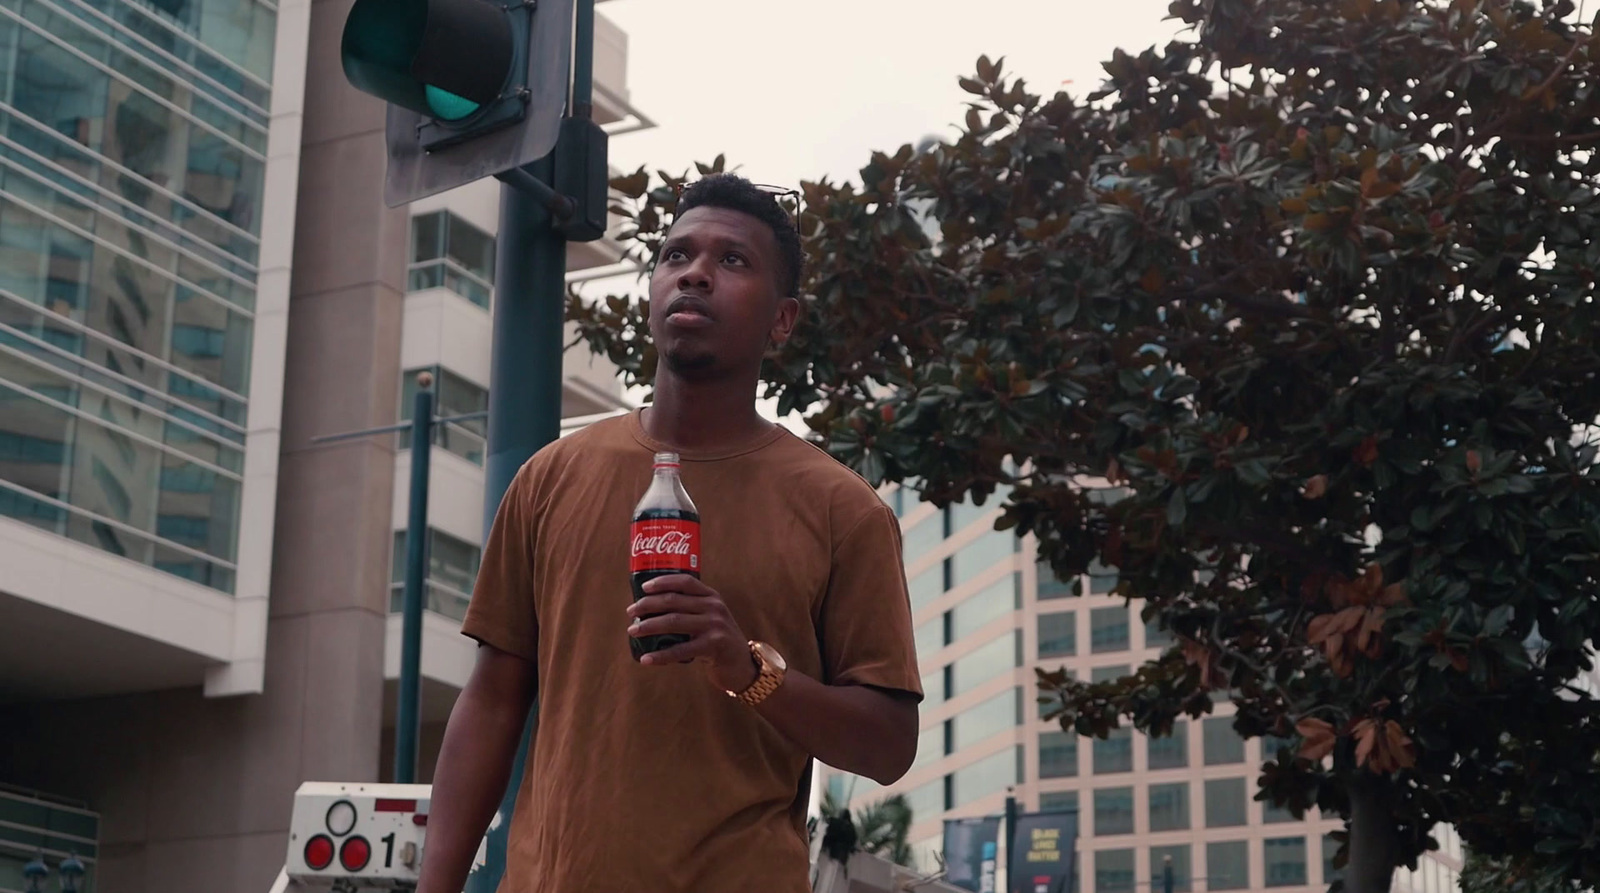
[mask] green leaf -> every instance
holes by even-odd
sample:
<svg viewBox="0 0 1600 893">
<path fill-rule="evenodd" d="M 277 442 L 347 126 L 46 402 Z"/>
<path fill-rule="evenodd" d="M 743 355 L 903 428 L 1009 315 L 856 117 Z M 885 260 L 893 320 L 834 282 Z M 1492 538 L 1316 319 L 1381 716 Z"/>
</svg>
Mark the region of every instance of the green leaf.
<svg viewBox="0 0 1600 893">
<path fill-rule="evenodd" d="M 1167 520 L 1170 525 L 1176 527 L 1181 527 L 1187 517 L 1187 501 L 1184 487 L 1172 487 L 1172 493 L 1167 504 Z"/>
</svg>

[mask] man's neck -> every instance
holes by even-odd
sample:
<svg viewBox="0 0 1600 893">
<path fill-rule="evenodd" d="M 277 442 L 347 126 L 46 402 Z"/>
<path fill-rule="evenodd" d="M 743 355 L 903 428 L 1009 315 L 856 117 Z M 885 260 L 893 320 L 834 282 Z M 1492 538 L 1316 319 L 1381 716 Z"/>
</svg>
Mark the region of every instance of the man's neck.
<svg viewBox="0 0 1600 893">
<path fill-rule="evenodd" d="M 684 451 L 702 451 L 737 445 L 755 438 L 773 427 L 773 423 L 762 418 L 756 410 L 753 399 L 754 383 L 735 380 L 726 380 L 701 382 L 684 380 L 671 373 L 664 365 L 658 369 L 653 400 L 643 415 L 642 424 L 647 435 L 664 444 Z"/>
</svg>

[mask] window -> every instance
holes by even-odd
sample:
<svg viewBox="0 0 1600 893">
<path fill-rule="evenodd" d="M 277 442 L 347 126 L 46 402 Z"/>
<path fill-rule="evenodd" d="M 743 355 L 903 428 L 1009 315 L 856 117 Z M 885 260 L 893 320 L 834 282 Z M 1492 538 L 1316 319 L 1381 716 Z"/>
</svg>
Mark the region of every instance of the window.
<svg viewBox="0 0 1600 893">
<path fill-rule="evenodd" d="M 1020 541 L 1011 531 L 997 531 L 985 534 L 953 554 L 954 579 L 951 586 L 957 586 L 977 577 L 990 568 L 1011 558 L 1019 547 Z"/>
<path fill-rule="evenodd" d="M 1248 844 L 1244 841 L 1207 843 L 1207 865 L 1206 876 L 1208 890 L 1231 890 L 1246 889 L 1249 885 L 1248 856 Z"/>
<path fill-rule="evenodd" d="M 1307 883 L 1306 844 L 1304 837 L 1265 839 L 1264 848 L 1265 886 L 1270 887 L 1293 886 L 1303 886 Z"/>
<path fill-rule="evenodd" d="M 1150 851 L 1150 867 L 1153 890 L 1165 890 L 1165 873 L 1169 865 L 1173 876 L 1172 890 L 1176 893 L 1190 893 L 1192 886 L 1191 849 L 1188 844 L 1181 845 L 1152 847 Z"/>
<path fill-rule="evenodd" d="M 1091 613 L 1090 619 L 1091 645 L 1091 653 L 1108 653 L 1128 650 L 1130 648 L 1128 610 L 1125 606 L 1093 609 Z"/>
<path fill-rule="evenodd" d="M 990 622 L 1015 610 L 1017 585 L 1015 573 L 1006 576 L 962 601 L 952 609 L 953 623 L 952 642 L 974 633 Z"/>
<path fill-rule="evenodd" d="M 1041 812 L 1076 812 L 1078 808 L 1078 791 L 1073 791 L 1041 792 L 1039 810 Z"/>
<path fill-rule="evenodd" d="M 1091 682 L 1100 682 L 1120 679 L 1130 674 L 1131 669 L 1129 665 L 1123 664 L 1095 668 L 1091 669 Z"/>
<path fill-rule="evenodd" d="M 913 526 L 903 532 L 902 549 L 905 562 L 910 563 L 933 549 L 943 542 L 945 535 L 940 515 L 936 513 L 924 518 Z"/>
<path fill-rule="evenodd" d="M 906 793 L 906 800 L 913 814 L 913 821 L 921 821 L 936 817 L 948 808 L 946 801 L 946 777 L 940 777 Z"/>
<path fill-rule="evenodd" d="M 435 398 L 434 413 L 438 419 L 487 411 L 487 390 L 448 370 L 435 366 L 430 368 L 406 370 L 402 378 L 402 395 L 399 416 L 401 421 L 408 422 L 413 418 L 418 373 L 424 371 L 433 373 Z M 434 424 L 433 444 L 478 465 L 483 465 L 486 447 L 487 419 L 477 419 L 461 422 L 452 421 Z M 400 450 L 410 449 L 411 431 L 400 431 Z"/>
<path fill-rule="evenodd" d="M 1144 633 L 1145 637 L 1144 648 L 1166 648 L 1176 643 L 1176 637 L 1160 623 L 1159 618 L 1144 622 Z"/>
<path fill-rule="evenodd" d="M 1299 821 L 1288 808 L 1276 806 L 1270 801 L 1263 801 L 1263 823 L 1268 824 L 1291 823 Z"/>
<path fill-rule="evenodd" d="M 1119 849 L 1097 851 L 1094 855 L 1095 877 L 1095 893 L 1131 893 L 1134 889 L 1134 849 Z"/>
<path fill-rule="evenodd" d="M 908 586 L 911 609 L 915 612 L 928 605 L 945 592 L 943 568 L 936 564 L 910 580 Z"/>
<path fill-rule="evenodd" d="M 921 676 L 921 683 L 924 694 L 924 705 L 929 706 L 941 703 L 946 699 L 944 672 L 942 668 Z"/>
<path fill-rule="evenodd" d="M 918 745 L 914 760 L 913 767 L 922 765 L 939 759 L 946 755 L 945 724 L 942 723 L 921 731 L 918 738 Z"/>
<path fill-rule="evenodd" d="M 1188 721 L 1179 719 L 1174 724 L 1173 728 L 1168 736 L 1147 738 L 1148 769 L 1159 770 L 1187 767 L 1187 735 Z"/>
<path fill-rule="evenodd" d="M 953 662 L 954 684 L 951 696 L 959 695 L 1002 673 L 1009 671 L 1020 665 L 1019 652 L 1020 630 L 1015 630 L 1010 633 L 1002 635 Z"/>
<path fill-rule="evenodd" d="M 1148 798 L 1151 832 L 1190 829 L 1190 814 L 1189 783 L 1154 784 L 1148 788 Z"/>
<path fill-rule="evenodd" d="M 1040 778 L 1054 778 L 1075 777 L 1078 773 L 1078 735 L 1063 731 L 1052 731 L 1039 734 Z"/>
<path fill-rule="evenodd" d="M 1076 614 L 1069 611 L 1037 615 L 1038 658 L 1076 656 Z"/>
<path fill-rule="evenodd" d="M 480 548 L 431 528 L 427 532 L 424 599 L 425 609 L 456 620 L 463 618 L 473 588 L 481 554 Z M 394 536 L 392 566 L 391 613 L 401 610 L 404 590 L 407 550 L 406 531 L 397 531 Z"/>
<path fill-rule="evenodd" d="M 942 649 L 945 645 L 945 626 L 944 615 L 941 615 L 917 627 L 914 631 L 914 646 L 919 658 L 925 658 Z"/>
<path fill-rule="evenodd" d="M 1088 568 L 1089 580 L 1089 593 L 1094 594 L 1110 594 L 1116 586 L 1118 579 L 1116 572 L 1096 560 L 1091 562 Z"/>
<path fill-rule="evenodd" d="M 1210 828 L 1241 826 L 1246 825 L 1246 794 L 1244 778 L 1205 780 L 1205 804 L 1206 826 Z"/>
<path fill-rule="evenodd" d="M 1004 790 L 1019 782 L 1017 748 L 1007 748 L 952 773 L 952 787 L 951 808 L 959 807 L 976 800 Z"/>
<path fill-rule="evenodd" d="M 1322 879 L 1323 887 L 1331 887 L 1334 881 L 1344 878 L 1344 870 L 1333 866 L 1334 860 L 1339 858 L 1339 842 L 1330 834 L 1322 834 Z"/>
<path fill-rule="evenodd" d="M 443 287 L 484 308 L 489 307 L 495 272 L 495 244 L 492 236 L 444 210 L 412 218 L 412 255 L 408 281 L 409 292 Z"/>
<path fill-rule="evenodd" d="M 1133 789 L 1129 787 L 1094 790 L 1094 821 L 1093 832 L 1095 836 L 1103 836 L 1133 833 L 1134 828 L 1133 805 Z"/>
<path fill-rule="evenodd" d="M 954 735 L 954 750 L 960 750 L 1000 732 L 1015 728 L 1017 724 L 1017 704 L 1021 689 L 1012 689 L 1003 692 L 953 717 Z"/>
<path fill-rule="evenodd" d="M 961 502 L 952 503 L 949 507 L 951 532 L 955 533 L 980 520 L 985 518 L 1000 505 L 1002 501 L 995 499 L 995 494 L 991 494 L 985 501 L 985 505 L 977 505 L 967 500 L 971 499 L 970 494 Z"/>
<path fill-rule="evenodd" d="M 886 505 L 890 507 L 897 517 L 904 517 L 906 505 L 906 491 L 904 486 L 895 486 L 881 496 Z"/>
<path fill-rule="evenodd" d="M 1240 763 L 1244 762 L 1244 742 L 1233 729 L 1233 720 L 1230 716 L 1203 719 L 1203 752 L 1205 765 L 1218 765 Z"/>
<path fill-rule="evenodd" d="M 1069 581 L 1064 581 L 1058 577 L 1047 560 L 1036 563 L 1037 579 L 1037 597 L 1040 601 L 1079 596 L 1082 584 L 1075 578 Z"/>
<path fill-rule="evenodd" d="M 1107 739 L 1095 739 L 1093 746 L 1094 774 L 1108 774 L 1132 771 L 1132 730 L 1124 727 L 1112 731 Z"/>
</svg>

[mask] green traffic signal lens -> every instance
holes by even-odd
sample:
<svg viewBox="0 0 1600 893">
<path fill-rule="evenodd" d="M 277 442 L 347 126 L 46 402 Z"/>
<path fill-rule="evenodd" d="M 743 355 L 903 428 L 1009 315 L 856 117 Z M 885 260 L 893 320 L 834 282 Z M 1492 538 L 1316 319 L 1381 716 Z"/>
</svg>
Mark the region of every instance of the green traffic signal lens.
<svg viewBox="0 0 1600 893">
<path fill-rule="evenodd" d="M 481 108 L 481 104 L 431 85 L 425 85 L 424 91 L 428 107 L 436 117 L 449 121 L 456 121 L 470 116 Z"/>
</svg>

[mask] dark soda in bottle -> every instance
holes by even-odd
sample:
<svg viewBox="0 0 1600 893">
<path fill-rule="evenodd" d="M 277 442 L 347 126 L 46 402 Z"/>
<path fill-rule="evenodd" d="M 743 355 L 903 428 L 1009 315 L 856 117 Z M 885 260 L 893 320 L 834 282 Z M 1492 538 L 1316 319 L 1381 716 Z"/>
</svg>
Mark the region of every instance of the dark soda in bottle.
<svg viewBox="0 0 1600 893">
<path fill-rule="evenodd" d="M 697 578 L 701 575 L 700 552 L 700 517 L 681 480 L 679 455 L 671 452 L 661 452 L 654 455 L 653 479 L 634 510 L 630 531 L 631 549 L 630 569 L 633 597 L 636 602 L 644 596 L 642 585 L 652 578 L 673 574 L 686 574 Z M 631 652 L 635 660 L 646 654 L 688 642 L 690 637 L 684 634 L 663 634 L 629 638 Z"/>
</svg>

